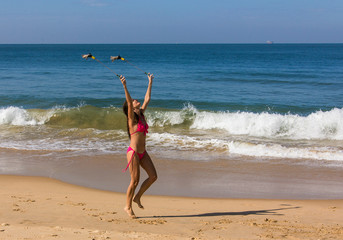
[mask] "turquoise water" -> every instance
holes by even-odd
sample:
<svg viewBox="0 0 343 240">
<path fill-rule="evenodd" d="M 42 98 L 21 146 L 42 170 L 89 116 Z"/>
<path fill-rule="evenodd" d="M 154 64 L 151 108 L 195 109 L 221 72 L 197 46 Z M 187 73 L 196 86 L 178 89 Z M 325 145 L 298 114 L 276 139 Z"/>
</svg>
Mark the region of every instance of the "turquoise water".
<svg viewBox="0 0 343 240">
<path fill-rule="evenodd" d="M 126 76 L 131 96 L 142 100 L 147 87 L 147 76 L 123 61 L 111 62 L 110 56 L 120 55 L 147 72 L 155 74 L 152 97 L 147 116 L 151 129 L 148 138 L 148 149 L 162 157 L 176 155 L 188 160 L 207 159 L 214 157 L 229 158 L 236 157 L 313 159 L 321 163 L 340 164 L 343 160 L 343 44 L 190 44 L 92 45 L 0 45 L 0 147 L 17 149 L 86 151 L 113 152 L 124 152 L 128 142 L 125 130 L 125 119 L 120 109 L 125 97 L 121 83 L 111 71 L 92 59 L 82 59 L 80 55 L 90 53 L 117 73 Z M 194 151 L 200 152 L 199 157 L 194 157 Z"/>
</svg>

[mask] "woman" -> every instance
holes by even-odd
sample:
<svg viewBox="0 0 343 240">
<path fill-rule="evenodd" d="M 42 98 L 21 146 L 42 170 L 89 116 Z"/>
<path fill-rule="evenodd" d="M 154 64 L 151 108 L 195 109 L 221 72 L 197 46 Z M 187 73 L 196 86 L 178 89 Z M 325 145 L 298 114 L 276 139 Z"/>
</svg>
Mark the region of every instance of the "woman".
<svg viewBox="0 0 343 240">
<path fill-rule="evenodd" d="M 144 209 L 141 203 L 141 198 L 143 194 L 157 179 L 157 174 L 153 163 L 149 155 L 146 151 L 145 144 L 146 146 L 146 133 L 148 133 L 148 125 L 144 117 L 144 113 L 150 101 L 151 95 L 152 82 L 154 77 L 153 74 L 148 73 L 149 84 L 142 107 L 137 100 L 131 98 L 126 85 L 126 80 L 124 76 L 120 76 L 120 79 L 123 85 L 125 92 L 126 100 L 123 106 L 123 110 L 127 117 L 127 129 L 130 140 L 130 144 L 127 153 L 127 159 L 128 163 L 125 171 L 129 168 L 131 176 L 131 181 L 127 191 L 127 201 L 124 209 L 131 218 L 136 218 L 132 208 L 132 201 L 136 203 L 138 207 Z M 137 194 L 133 197 L 140 178 L 140 165 L 148 173 L 148 177 L 142 184 Z"/>
</svg>

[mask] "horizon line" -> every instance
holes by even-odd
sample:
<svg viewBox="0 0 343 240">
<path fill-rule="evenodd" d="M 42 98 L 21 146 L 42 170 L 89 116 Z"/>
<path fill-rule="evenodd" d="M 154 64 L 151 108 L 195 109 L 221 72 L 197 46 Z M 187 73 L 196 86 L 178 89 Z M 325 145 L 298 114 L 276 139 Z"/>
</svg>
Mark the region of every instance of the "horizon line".
<svg viewBox="0 0 343 240">
<path fill-rule="evenodd" d="M 123 45 L 128 45 L 132 44 L 143 45 L 178 45 L 178 44 L 182 45 L 193 44 L 191 45 L 202 44 L 214 44 L 212 45 L 219 44 L 217 45 L 224 44 L 239 44 L 243 45 L 254 44 L 268 45 L 289 44 L 343 44 L 343 42 L 298 42 L 300 43 L 294 42 L 274 42 L 270 43 L 266 42 L 261 42 L 241 43 L 211 43 L 207 42 L 201 43 L 186 43 L 188 42 L 182 43 L 175 42 L 172 42 L 168 43 L 0 43 L 0 45 L 109 45 L 111 44 L 116 45 L 114 44 Z"/>
</svg>

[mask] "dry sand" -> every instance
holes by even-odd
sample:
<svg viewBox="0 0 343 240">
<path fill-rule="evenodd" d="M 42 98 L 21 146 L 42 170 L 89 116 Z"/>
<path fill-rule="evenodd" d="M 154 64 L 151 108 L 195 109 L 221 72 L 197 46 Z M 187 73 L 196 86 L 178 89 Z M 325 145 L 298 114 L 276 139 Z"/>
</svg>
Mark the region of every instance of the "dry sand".
<svg viewBox="0 0 343 240">
<path fill-rule="evenodd" d="M 273 200 L 251 199 L 214 199 L 153 196 L 143 196 L 142 201 L 146 210 L 141 210 L 134 206 L 138 219 L 133 220 L 129 218 L 123 210 L 125 199 L 125 194 L 97 190 L 73 185 L 52 179 L 40 177 L 29 177 L 1 175 L 0 202 L 0 240 L 25 239 L 61 239 L 65 240 L 92 239 L 219 239 L 343 239 L 343 200 Z"/>
</svg>

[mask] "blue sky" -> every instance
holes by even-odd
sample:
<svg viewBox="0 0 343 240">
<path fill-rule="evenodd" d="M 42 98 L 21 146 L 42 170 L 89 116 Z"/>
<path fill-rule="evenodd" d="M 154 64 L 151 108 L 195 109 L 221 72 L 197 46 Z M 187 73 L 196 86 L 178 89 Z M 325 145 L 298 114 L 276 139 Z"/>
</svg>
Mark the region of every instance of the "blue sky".
<svg viewBox="0 0 343 240">
<path fill-rule="evenodd" d="M 161 43 L 265 43 L 268 39 L 277 43 L 343 43 L 343 0 L 216 0 L 56 0 L 0 0 L 0 43 Z"/>
</svg>

